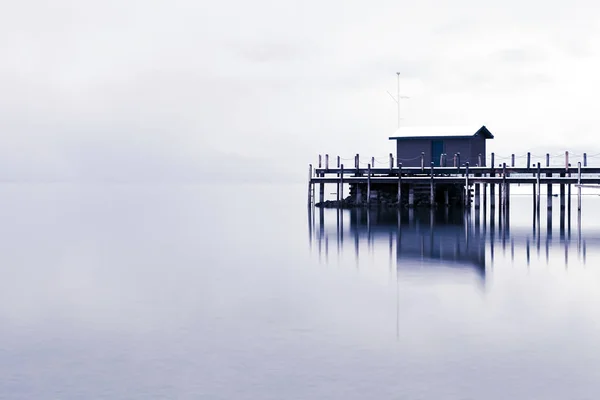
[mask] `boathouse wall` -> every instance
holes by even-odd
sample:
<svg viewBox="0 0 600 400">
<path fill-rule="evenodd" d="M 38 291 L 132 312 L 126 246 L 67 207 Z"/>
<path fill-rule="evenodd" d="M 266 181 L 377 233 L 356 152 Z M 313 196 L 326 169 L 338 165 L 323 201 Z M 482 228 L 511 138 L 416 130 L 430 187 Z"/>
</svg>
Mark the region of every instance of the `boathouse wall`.
<svg viewBox="0 0 600 400">
<path fill-rule="evenodd" d="M 477 136 L 468 138 L 417 138 L 409 140 L 397 140 L 397 161 L 405 167 L 421 167 L 421 154 L 423 154 L 424 160 L 424 166 L 429 167 L 433 161 L 435 166 L 440 166 L 439 154 L 433 155 L 433 141 L 442 142 L 441 152 L 447 155 L 447 166 L 452 166 L 454 154 L 460 153 L 460 164 L 468 162 L 473 166 L 478 165 L 479 161 L 479 155 L 481 154 L 481 166 L 485 166 L 486 150 L 485 138 Z"/>
<path fill-rule="evenodd" d="M 486 139 L 492 139 L 493 135 L 483 126 L 473 134 L 454 134 L 452 135 L 432 134 L 417 136 L 406 136 L 402 135 L 389 138 L 396 141 L 397 166 L 401 163 L 404 167 L 420 167 L 423 163 L 423 167 L 429 167 L 433 161 L 435 167 L 441 166 L 441 155 L 445 153 L 445 166 L 454 166 L 454 154 L 460 154 L 460 164 L 461 166 L 468 162 L 472 166 L 486 166 Z"/>
</svg>

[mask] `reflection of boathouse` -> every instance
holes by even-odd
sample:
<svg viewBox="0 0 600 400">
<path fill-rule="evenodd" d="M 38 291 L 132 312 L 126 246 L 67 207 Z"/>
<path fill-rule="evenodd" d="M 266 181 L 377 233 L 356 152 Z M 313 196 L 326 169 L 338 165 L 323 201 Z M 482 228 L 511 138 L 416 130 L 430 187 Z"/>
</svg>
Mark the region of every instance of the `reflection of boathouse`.
<svg viewBox="0 0 600 400">
<path fill-rule="evenodd" d="M 465 220 L 463 213 L 449 214 L 441 210 L 437 212 L 426 211 L 414 214 L 410 212 L 401 213 L 394 210 L 380 209 L 376 210 L 360 209 L 352 209 L 350 213 L 350 232 L 365 233 L 374 240 L 392 237 L 396 239 L 396 253 L 397 265 L 399 269 L 411 269 L 423 267 L 444 267 L 472 269 L 485 278 L 485 242 L 477 230 L 470 229 Z"/>
</svg>

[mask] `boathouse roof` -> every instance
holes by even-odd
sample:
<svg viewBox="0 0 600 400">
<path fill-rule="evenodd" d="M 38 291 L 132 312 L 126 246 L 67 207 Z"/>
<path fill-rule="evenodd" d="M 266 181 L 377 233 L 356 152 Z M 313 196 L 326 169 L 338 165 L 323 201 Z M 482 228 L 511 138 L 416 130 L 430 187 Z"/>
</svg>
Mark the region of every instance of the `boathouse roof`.
<svg viewBox="0 0 600 400">
<path fill-rule="evenodd" d="M 454 126 L 450 127 L 446 126 L 436 127 L 427 127 L 423 126 L 411 127 L 407 126 L 398 128 L 392 137 L 389 137 L 390 140 L 407 140 L 441 138 L 445 139 L 460 138 L 468 138 L 478 136 L 482 136 L 486 139 L 493 139 L 494 137 L 490 131 L 484 126 L 478 127 L 458 127 Z"/>
</svg>

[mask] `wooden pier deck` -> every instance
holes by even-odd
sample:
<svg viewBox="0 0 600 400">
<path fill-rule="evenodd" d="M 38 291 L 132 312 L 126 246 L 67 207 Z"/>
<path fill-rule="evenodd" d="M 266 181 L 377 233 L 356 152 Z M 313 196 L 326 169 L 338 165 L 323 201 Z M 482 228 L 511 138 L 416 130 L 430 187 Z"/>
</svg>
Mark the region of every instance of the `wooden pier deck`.
<svg viewBox="0 0 600 400">
<path fill-rule="evenodd" d="M 546 157 L 546 166 L 542 167 L 540 162 L 531 166 L 529 156 L 526 167 L 514 167 L 514 157 L 510 167 L 505 163 L 498 167 L 471 167 L 468 162 L 460 166 L 446 167 L 430 166 L 404 168 L 400 165 L 395 166 L 390 154 L 390 168 L 373 168 L 368 163 L 367 168 L 359 167 L 358 155 L 354 168 L 346 168 L 338 162 L 338 168 L 328 168 L 328 157 L 326 157 L 325 168 L 321 168 L 321 158 L 317 169 L 309 165 L 308 204 L 315 204 L 315 184 L 319 187 L 319 206 L 325 203 L 325 185 L 334 184 L 337 204 L 342 204 L 344 200 L 344 184 L 355 188 L 355 205 L 371 205 L 377 202 L 372 199 L 372 187 L 377 184 L 380 191 L 383 186 L 389 191 L 397 187 L 397 205 L 401 205 L 403 200 L 408 200 L 408 207 L 415 206 L 413 191 L 418 187 L 429 186 L 429 206 L 440 205 L 439 197 L 435 195 L 437 190 L 447 191 L 453 187 L 459 187 L 463 193 L 461 202 L 467 207 L 474 203 L 476 208 L 480 207 L 480 196 L 483 188 L 483 199 L 486 200 L 488 186 L 490 191 L 489 198 L 492 206 L 495 206 L 495 197 L 497 193 L 499 206 L 506 206 L 509 202 L 511 185 L 531 185 L 533 198 L 539 204 L 541 193 L 541 185 L 546 185 L 548 199 L 552 197 L 552 189 L 555 184 L 559 186 L 561 209 L 565 206 L 565 195 L 570 203 L 571 185 L 576 186 L 580 197 L 582 187 L 600 187 L 600 167 L 587 167 L 587 158 L 584 158 L 584 167 L 580 161 L 574 168 L 568 162 L 568 152 L 565 167 L 550 166 L 549 157 Z M 450 205 L 446 192 L 444 205 Z M 552 208 L 552 203 L 549 199 L 548 208 Z M 407 189 L 409 194 L 403 193 Z M 492 153 L 492 166 L 494 158 Z M 578 208 L 581 202 L 579 198 Z"/>
</svg>

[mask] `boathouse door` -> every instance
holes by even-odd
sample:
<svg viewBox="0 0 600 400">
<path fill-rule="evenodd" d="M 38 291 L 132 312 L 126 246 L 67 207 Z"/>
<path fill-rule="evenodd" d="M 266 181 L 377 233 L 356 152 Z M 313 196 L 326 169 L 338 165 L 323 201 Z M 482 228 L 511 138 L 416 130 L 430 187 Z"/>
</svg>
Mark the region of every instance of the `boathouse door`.
<svg viewBox="0 0 600 400">
<path fill-rule="evenodd" d="M 434 166 L 438 167 L 440 166 L 441 156 L 443 154 L 444 148 L 444 144 L 442 140 L 432 140 L 431 145 L 431 155 L 432 159 L 431 160 L 434 164 Z"/>
</svg>

